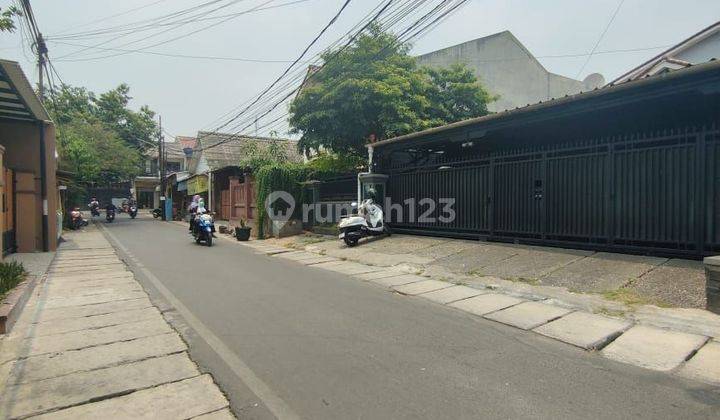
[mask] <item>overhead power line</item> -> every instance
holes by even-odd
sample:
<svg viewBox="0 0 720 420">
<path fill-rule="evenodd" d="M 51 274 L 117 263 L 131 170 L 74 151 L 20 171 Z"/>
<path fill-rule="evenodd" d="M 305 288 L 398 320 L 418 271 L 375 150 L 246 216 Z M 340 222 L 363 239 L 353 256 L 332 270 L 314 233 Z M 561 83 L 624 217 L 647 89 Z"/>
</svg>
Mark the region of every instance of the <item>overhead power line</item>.
<svg viewBox="0 0 720 420">
<path fill-rule="evenodd" d="M 305 48 L 301 53 L 282 73 L 279 77 L 275 80 L 264 90 L 257 96 L 257 98 L 248 105 L 235 117 L 220 126 L 214 131 L 218 131 L 234 121 L 251 107 L 257 103 L 264 95 L 281 81 L 288 73 L 305 55 L 317 42 L 328 29 L 335 23 L 342 13 L 347 7 L 352 0 L 345 0 L 343 4 L 339 10 L 327 24 L 322 29 L 319 33 Z"/>
<path fill-rule="evenodd" d="M 595 51 L 606 34 L 614 21 L 620 10 L 625 0 L 620 0 L 620 1 L 613 14 L 604 29 L 597 41 L 590 52 L 587 58 L 576 75 L 575 79 L 578 79 L 582 73 L 592 57 Z"/>
<path fill-rule="evenodd" d="M 150 7 L 168 0 L 157 0 L 157 1 L 134 8 L 115 14 L 101 18 L 82 24 L 72 26 L 65 29 L 57 33 L 58 35 L 64 33 L 68 32 L 72 30 L 89 26 L 121 16 L 129 14 L 134 12 L 140 10 Z"/>
<path fill-rule="evenodd" d="M 398 31 L 404 37 L 399 37 L 397 42 L 404 43 L 410 42 L 417 34 L 421 33 L 456 11 L 461 6 L 468 0 L 452 1 L 445 0 L 436 5 L 432 10 L 424 15 L 402 31 Z M 265 110 L 251 115 L 243 120 L 236 122 L 233 129 L 238 129 L 231 136 L 241 133 L 249 127 L 253 125 L 255 121 L 266 116 L 293 95 L 298 92 L 302 85 L 299 85 L 287 92 L 278 100 L 273 103 L 266 106 Z M 351 38 L 340 50 L 347 48 L 361 32 L 369 26 L 380 15 L 376 15 L 373 19 L 368 22 L 361 30 L 353 34 Z M 320 66 L 319 70 L 307 76 L 311 78 L 319 73 L 324 67 Z M 232 138 L 207 147 L 208 148 L 217 146 L 233 139 Z M 415 6 L 409 11 L 414 11 L 415 7 L 425 1 L 415 2 Z M 262 127 L 265 127 L 280 119 L 276 117 L 276 120 Z M 335 56 L 331 56 L 325 63 L 329 62 Z M 384 6 L 388 7 L 392 2 L 391 0 Z M 397 21 L 400 21 L 405 17 L 401 16 Z M 386 49 L 384 48 L 378 55 Z M 245 126 L 241 125 L 247 122 Z"/>
</svg>

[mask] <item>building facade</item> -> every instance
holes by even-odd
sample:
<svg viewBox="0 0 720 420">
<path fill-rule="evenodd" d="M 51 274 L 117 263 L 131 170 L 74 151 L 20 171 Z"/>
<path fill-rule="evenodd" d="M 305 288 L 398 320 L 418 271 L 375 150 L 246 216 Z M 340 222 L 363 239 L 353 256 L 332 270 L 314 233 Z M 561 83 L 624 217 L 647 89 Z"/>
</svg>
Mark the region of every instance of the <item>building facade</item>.
<svg viewBox="0 0 720 420">
<path fill-rule="evenodd" d="M 459 62 L 470 68 L 485 88 L 493 95 L 497 95 L 498 99 L 488 105 L 488 111 L 497 112 L 539 102 L 587 91 L 604 85 L 604 78 L 598 74 L 591 74 L 583 82 L 549 72 L 542 65 L 510 31 L 504 31 L 499 33 L 421 55 L 417 57 L 419 65 L 439 68 L 446 67 Z"/>
<path fill-rule="evenodd" d="M 18 252 L 52 251 L 56 249 L 58 234 L 58 200 L 56 176 L 57 165 L 55 137 L 55 127 L 46 111 L 17 62 L 0 60 L 0 159 L 2 168 L 0 172 L 0 191 L 2 198 L 0 220 L 3 254 Z"/>
</svg>

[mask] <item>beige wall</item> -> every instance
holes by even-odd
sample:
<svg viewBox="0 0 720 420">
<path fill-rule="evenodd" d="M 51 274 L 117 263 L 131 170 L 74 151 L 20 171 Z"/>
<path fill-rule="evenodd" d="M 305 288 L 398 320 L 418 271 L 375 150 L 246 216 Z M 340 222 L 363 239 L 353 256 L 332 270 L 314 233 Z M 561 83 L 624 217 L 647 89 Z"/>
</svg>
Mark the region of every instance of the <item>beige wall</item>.
<svg viewBox="0 0 720 420">
<path fill-rule="evenodd" d="M 16 122 L 4 120 L 0 122 L 0 144 L 6 148 L 4 156 L 5 166 L 17 172 L 17 222 L 16 231 L 18 251 L 22 252 L 43 251 L 42 227 L 43 219 L 43 203 L 41 191 L 40 156 L 40 142 L 41 124 L 44 131 L 45 145 L 47 214 L 48 218 L 48 245 L 50 250 L 55 250 L 57 243 L 56 209 L 58 205 L 57 200 L 55 145 L 55 132 L 54 127 L 51 123 L 29 122 Z"/>
</svg>

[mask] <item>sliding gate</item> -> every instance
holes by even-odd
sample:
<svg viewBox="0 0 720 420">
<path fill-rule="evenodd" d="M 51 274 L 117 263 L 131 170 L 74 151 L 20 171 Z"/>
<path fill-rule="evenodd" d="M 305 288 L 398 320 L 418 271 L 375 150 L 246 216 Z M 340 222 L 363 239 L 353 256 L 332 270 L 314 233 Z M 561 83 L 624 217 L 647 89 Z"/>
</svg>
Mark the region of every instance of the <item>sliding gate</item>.
<svg viewBox="0 0 720 420">
<path fill-rule="evenodd" d="M 438 166 L 389 171 L 388 194 L 393 207 L 388 210 L 395 229 L 425 233 L 573 246 L 665 254 L 704 255 L 720 251 L 720 138 L 717 127 L 666 131 L 641 135 L 616 137 L 528 150 L 520 150 L 472 157 Z M 453 200 L 454 219 L 448 221 L 440 219 L 449 214 L 442 201 Z"/>
</svg>

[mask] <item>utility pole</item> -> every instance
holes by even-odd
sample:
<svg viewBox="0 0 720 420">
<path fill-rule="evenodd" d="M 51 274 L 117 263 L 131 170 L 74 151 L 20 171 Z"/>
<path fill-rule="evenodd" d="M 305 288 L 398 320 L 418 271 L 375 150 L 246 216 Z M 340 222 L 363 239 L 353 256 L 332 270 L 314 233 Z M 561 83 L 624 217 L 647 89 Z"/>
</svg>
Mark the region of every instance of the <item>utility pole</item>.
<svg viewBox="0 0 720 420">
<path fill-rule="evenodd" d="M 38 33 L 36 43 L 38 59 L 37 63 L 38 67 L 39 81 L 39 96 L 42 102 L 45 98 L 44 93 L 44 76 L 45 58 L 47 54 L 48 50 L 45 42 L 43 38 L 41 33 Z"/>
<path fill-rule="evenodd" d="M 164 152 L 165 150 L 164 140 L 164 136 L 162 130 L 162 119 L 159 115 L 159 132 L 158 138 L 159 144 L 158 157 L 158 161 L 160 173 L 160 202 L 161 208 L 162 220 L 167 221 L 166 206 L 166 180 Z"/>
</svg>

